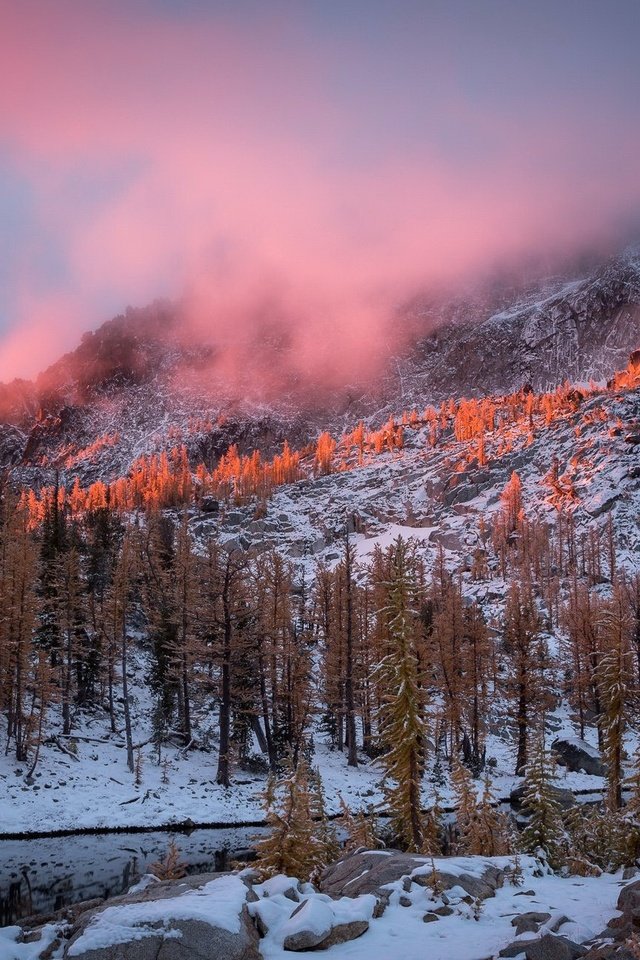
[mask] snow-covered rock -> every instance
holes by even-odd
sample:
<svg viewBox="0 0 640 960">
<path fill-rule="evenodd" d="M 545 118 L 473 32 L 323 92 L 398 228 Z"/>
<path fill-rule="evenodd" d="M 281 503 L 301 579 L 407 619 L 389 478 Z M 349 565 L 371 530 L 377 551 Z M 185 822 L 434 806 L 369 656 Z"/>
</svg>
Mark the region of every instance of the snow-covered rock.
<svg viewBox="0 0 640 960">
<path fill-rule="evenodd" d="M 249 905 L 249 913 L 254 919 L 260 934 L 270 942 L 280 944 L 285 951 L 300 952 L 317 949 L 327 949 L 331 946 L 358 938 L 368 930 L 377 902 L 376 897 L 369 895 L 333 899 L 325 893 L 318 893 L 311 884 L 300 885 L 300 903 L 292 908 L 291 892 L 299 890 L 296 881 L 284 876 L 276 876 L 261 884 L 257 884 L 252 888 L 258 899 Z"/>
<path fill-rule="evenodd" d="M 306 900 L 295 908 L 289 919 L 284 923 L 280 930 L 283 940 L 283 945 L 286 950 L 299 951 L 311 949 L 317 946 L 327 939 L 331 931 L 333 923 L 333 912 L 327 902 L 315 898 Z"/>
<path fill-rule="evenodd" d="M 138 893 L 122 897 L 80 917 L 64 951 L 64 957 L 85 960 L 205 960 L 259 960 L 258 935 L 246 908 L 247 887 L 239 876 L 229 874 L 210 879 L 205 876 L 178 882 L 166 882 L 151 886 Z"/>
<path fill-rule="evenodd" d="M 503 884 L 507 862 L 504 858 L 451 857 L 445 858 L 433 858 L 386 850 L 382 851 L 358 851 L 348 855 L 326 869 L 321 880 L 321 890 L 335 897 L 340 896 L 353 897 L 367 893 L 387 897 L 390 885 L 403 881 L 408 885 L 414 883 L 420 886 L 434 886 L 443 891 L 459 886 L 463 893 L 475 898 L 485 899 L 493 894 L 497 888 Z"/>
<path fill-rule="evenodd" d="M 586 948 L 562 936 L 556 936 L 550 932 L 539 938 L 515 941 L 499 952 L 500 957 L 511 958 L 522 955 L 528 960 L 576 960 L 586 954 Z"/>
<path fill-rule="evenodd" d="M 286 960 L 292 952 L 308 954 L 349 942 L 348 947 L 328 953 L 357 960 L 425 960 L 476 960 L 480 957 L 522 957 L 526 960 L 576 960 L 584 954 L 588 960 L 629 960 L 624 943 L 633 930 L 640 898 L 638 881 L 622 887 L 621 874 L 582 878 L 556 876 L 541 869 L 538 860 L 521 857 L 522 885 L 514 884 L 509 877 L 510 858 L 455 857 L 435 859 L 436 875 L 458 880 L 444 892 L 415 881 L 423 877 L 424 861 L 387 886 L 388 908 L 378 916 L 374 894 L 332 897 L 290 877 L 275 877 L 263 884 L 251 882 L 251 873 L 192 877 L 180 883 L 164 881 L 134 895 L 117 898 L 87 912 L 71 927 L 61 918 L 38 929 L 10 927 L 0 931 L 1 960 L 62 960 L 77 956 L 90 960 L 252 960 Z M 462 885 L 467 878 L 483 879 L 495 889 L 483 901 L 471 897 Z M 503 886 L 496 884 L 496 871 L 506 877 Z M 301 903 L 297 904 L 285 894 L 295 891 Z M 616 902 L 622 914 L 615 919 Z"/>
<path fill-rule="evenodd" d="M 577 737 L 565 737 L 554 740 L 551 748 L 559 764 L 566 767 L 570 772 L 583 772 L 592 776 L 605 777 L 606 769 L 598 751 L 587 742 Z"/>
</svg>

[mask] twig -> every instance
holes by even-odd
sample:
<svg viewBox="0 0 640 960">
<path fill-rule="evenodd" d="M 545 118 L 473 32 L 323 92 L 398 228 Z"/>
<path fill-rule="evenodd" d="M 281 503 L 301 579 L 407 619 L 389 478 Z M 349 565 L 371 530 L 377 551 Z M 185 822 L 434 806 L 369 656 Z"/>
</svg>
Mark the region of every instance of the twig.
<svg viewBox="0 0 640 960">
<path fill-rule="evenodd" d="M 64 753 L 73 759 L 77 762 L 80 762 L 80 759 L 70 750 L 61 743 L 60 742 L 58 737 L 54 737 L 53 740 L 56 746 Z"/>
</svg>

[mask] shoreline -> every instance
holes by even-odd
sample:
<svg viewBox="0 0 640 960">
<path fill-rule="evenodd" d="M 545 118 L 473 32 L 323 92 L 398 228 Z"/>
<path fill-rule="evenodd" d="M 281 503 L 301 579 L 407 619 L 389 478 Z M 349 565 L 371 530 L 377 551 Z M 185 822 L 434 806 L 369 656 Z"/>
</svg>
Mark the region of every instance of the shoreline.
<svg viewBox="0 0 640 960">
<path fill-rule="evenodd" d="M 162 832 L 182 833 L 187 834 L 197 830 L 224 830 L 258 828 L 264 828 L 269 825 L 264 818 L 260 820 L 217 821 L 207 821 L 195 822 L 190 819 L 166 823 L 116 826 L 111 827 L 99 826 L 75 828 L 62 828 L 51 830 L 20 831 L 0 832 L 0 841 L 25 841 L 61 837 L 103 835 L 132 834 Z M 575 797 L 586 797 L 590 795 L 601 798 L 606 791 L 601 787 L 575 789 L 571 791 Z M 513 808 L 510 797 L 503 797 L 495 801 L 495 806 L 508 805 Z M 448 814 L 456 812 L 456 806 L 440 807 L 442 813 Z M 343 813 L 332 813 L 327 815 L 327 819 L 333 821 L 340 819 Z M 376 811 L 376 816 L 383 818 L 389 815 L 383 811 Z"/>
</svg>

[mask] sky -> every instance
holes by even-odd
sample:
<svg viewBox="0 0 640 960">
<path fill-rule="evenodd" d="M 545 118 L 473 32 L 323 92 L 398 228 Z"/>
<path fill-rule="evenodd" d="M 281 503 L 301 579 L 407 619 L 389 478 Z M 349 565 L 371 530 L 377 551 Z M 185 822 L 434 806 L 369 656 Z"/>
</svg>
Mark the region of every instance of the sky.
<svg viewBox="0 0 640 960">
<path fill-rule="evenodd" d="M 76 344 L 81 334 L 130 305 L 142 305 L 160 296 L 183 297 L 191 327 L 222 341 L 256 335 L 256 317 L 273 316 L 285 325 L 307 355 L 348 357 L 366 342 L 373 352 L 396 305 L 416 289 L 466 280 L 533 252 L 559 253 L 616 237 L 637 222 L 640 200 L 639 154 L 640 140 L 640 2 L 634 0 L 252 0 L 0 0 L 0 358 L 0 380 L 33 375 Z"/>
</svg>

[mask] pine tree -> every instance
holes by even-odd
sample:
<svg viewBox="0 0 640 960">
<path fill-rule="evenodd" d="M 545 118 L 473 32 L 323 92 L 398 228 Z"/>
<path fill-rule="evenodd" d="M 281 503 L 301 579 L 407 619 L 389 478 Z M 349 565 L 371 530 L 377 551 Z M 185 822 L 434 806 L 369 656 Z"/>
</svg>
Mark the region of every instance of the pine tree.
<svg viewBox="0 0 640 960">
<path fill-rule="evenodd" d="M 319 435 L 316 447 L 314 469 L 317 474 L 324 475 L 330 474 L 333 470 L 333 459 L 336 446 L 336 442 L 328 432 L 324 432 Z"/>
<path fill-rule="evenodd" d="M 177 697 L 175 672 L 172 659 L 176 644 L 176 616 L 171 578 L 175 552 L 173 524 L 168 518 L 152 510 L 149 514 L 145 525 L 135 539 L 139 561 L 141 579 L 143 608 L 146 619 L 151 651 L 150 685 L 155 699 L 152 722 L 156 739 L 162 740 L 171 728 Z"/>
<path fill-rule="evenodd" d="M 56 473 L 55 485 L 47 493 L 45 497 L 43 521 L 40 533 L 40 573 L 38 587 L 40 606 L 38 633 L 39 642 L 48 651 L 53 668 L 58 666 L 62 641 L 59 620 L 59 560 L 69 548 L 66 515 L 60 504 L 59 478 Z"/>
<path fill-rule="evenodd" d="M 353 577 L 353 548 L 347 528 L 345 532 L 345 543 L 343 561 L 333 570 L 318 568 L 314 588 L 315 619 L 323 640 L 322 677 L 323 695 L 327 710 L 326 721 L 336 748 L 341 751 L 346 747 L 348 754 L 348 766 L 358 766 L 356 722 L 359 711 L 358 695 L 362 678 L 359 670 L 362 646 L 360 632 L 361 622 L 358 617 L 359 591 Z"/>
<path fill-rule="evenodd" d="M 484 766 L 485 750 L 484 742 L 487 705 L 487 686 L 491 649 L 491 645 L 485 621 L 480 608 L 476 602 L 465 608 L 463 616 L 464 632 L 464 646 L 461 657 L 464 667 L 464 694 L 465 716 L 469 729 L 470 751 L 469 761 L 474 773 L 478 774 Z"/>
<path fill-rule="evenodd" d="M 562 866 L 565 833 L 558 803 L 553 793 L 553 762 L 545 747 L 544 738 L 542 734 L 538 738 L 526 769 L 524 786 L 523 807 L 530 817 L 521 835 L 521 845 L 523 852 L 542 857 L 554 870 Z"/>
<path fill-rule="evenodd" d="M 443 851 L 442 834 L 442 813 L 440 796 L 435 789 L 431 806 L 426 809 L 422 819 L 422 845 L 421 852 L 432 857 L 441 855 Z"/>
<path fill-rule="evenodd" d="M 190 744 L 193 736 L 191 715 L 192 711 L 192 683 L 196 673 L 195 669 L 200 653 L 200 641 L 198 626 L 201 620 L 199 569 L 188 525 L 188 516 L 185 512 L 178 527 L 173 560 L 171 581 L 173 596 L 172 606 L 175 618 L 174 645 L 171 657 L 171 669 L 174 676 L 178 707 L 178 726 L 186 745 Z"/>
<path fill-rule="evenodd" d="M 458 835 L 458 840 L 456 844 L 456 852 L 461 853 L 469 852 L 469 834 L 475 821 L 477 810 L 477 800 L 472 778 L 469 771 L 460 760 L 458 756 L 454 754 L 452 762 L 451 782 L 455 799 L 456 815 L 456 824 Z"/>
<path fill-rule="evenodd" d="M 416 649 L 417 629 L 415 583 L 409 548 L 400 536 L 390 548 L 391 577 L 386 586 L 386 606 L 384 614 L 388 626 L 390 646 L 389 651 L 378 667 L 378 679 L 381 703 L 378 720 L 380 745 L 382 750 L 380 761 L 385 774 L 384 790 L 394 832 L 409 851 L 421 851 L 424 843 L 424 829 L 421 813 L 420 792 L 424 766 L 426 723 L 424 710 L 425 690 L 419 686 L 418 661 Z"/>
<path fill-rule="evenodd" d="M 640 742 L 634 753 L 632 773 L 627 783 L 630 793 L 627 801 L 621 813 L 623 819 L 625 840 L 624 845 L 628 858 L 627 862 L 632 863 L 640 856 Z"/>
<path fill-rule="evenodd" d="M 36 770 L 45 733 L 44 723 L 48 707 L 57 695 L 52 676 L 53 672 L 49 662 L 44 651 L 40 650 L 32 667 L 29 691 L 31 698 L 31 711 L 26 725 L 27 739 L 25 746 L 27 751 L 33 751 L 30 768 L 27 775 L 27 779 L 31 778 Z"/>
<path fill-rule="evenodd" d="M 162 881 L 177 880 L 183 878 L 187 872 L 187 865 L 180 858 L 180 850 L 175 842 L 172 838 L 168 846 L 166 854 L 163 860 L 154 862 L 148 866 L 148 872 L 152 874 Z"/>
<path fill-rule="evenodd" d="M 497 809 L 496 802 L 491 787 L 488 772 L 485 773 L 482 795 L 477 803 L 471 823 L 467 832 L 467 852 L 472 855 L 495 856 L 502 856 L 507 855 L 511 852 L 512 846 L 508 818 Z"/>
<path fill-rule="evenodd" d="M 127 531 L 123 540 L 119 556 L 116 563 L 112 580 L 105 597 L 105 610 L 104 631 L 107 638 L 107 645 L 109 650 L 117 651 L 120 660 L 123 707 L 128 770 L 133 773 L 135 768 L 130 700 L 128 682 L 129 654 L 129 642 L 127 618 L 130 599 L 132 563 L 133 563 L 131 538 Z"/>
<path fill-rule="evenodd" d="M 488 774 L 485 774 L 482 796 L 478 798 L 470 773 L 457 757 L 455 756 L 452 773 L 452 783 L 456 800 L 456 820 L 459 836 L 457 851 L 468 855 L 497 856 L 508 854 L 511 848 L 507 818 L 496 809 Z"/>
<path fill-rule="evenodd" d="M 345 627 L 345 710 L 346 732 L 348 755 L 348 766 L 353 767 L 358 767 L 356 732 L 354 646 L 355 648 L 354 601 L 353 603 L 354 585 L 352 576 L 353 558 L 353 548 L 349 538 L 348 524 L 345 535 L 344 571 L 345 581 L 345 604 L 346 608 Z"/>
<path fill-rule="evenodd" d="M 567 837 L 566 866 L 571 875 L 588 876 L 599 876 L 603 867 L 609 867 L 617 858 L 615 850 L 618 844 L 614 839 L 612 827 L 616 816 L 608 813 L 604 817 L 600 809 L 585 804 L 572 807 L 564 814 L 563 821 Z"/>
<path fill-rule="evenodd" d="M 465 663 L 460 654 L 464 643 L 465 624 L 461 584 L 459 578 L 453 578 L 445 569 L 443 552 L 440 551 L 437 569 L 439 574 L 434 578 L 433 595 L 433 608 L 435 612 L 431 629 L 427 631 L 429 652 L 428 659 L 437 666 L 444 702 L 443 718 L 445 726 L 443 737 L 448 743 L 449 751 L 452 755 L 462 738 L 462 712 L 464 703 Z"/>
<path fill-rule="evenodd" d="M 4 517 L 0 541 L 0 707 L 7 717 L 7 751 L 11 740 L 15 743 L 15 758 L 20 762 L 27 760 L 32 732 L 30 722 L 33 700 L 32 684 L 33 650 L 33 635 L 38 608 L 35 585 L 37 566 L 36 546 L 28 530 L 28 519 L 24 510 L 16 510 L 15 502 L 11 497 L 3 506 Z"/>
<path fill-rule="evenodd" d="M 116 733 L 115 694 L 115 669 L 119 651 L 112 637 L 107 635 L 106 624 L 107 618 L 106 605 L 109 588 L 112 582 L 123 531 L 123 523 L 114 511 L 106 505 L 89 511 L 85 517 L 87 536 L 86 588 L 88 596 L 88 619 L 99 664 L 100 681 L 103 687 L 106 681 L 108 706 L 111 732 Z"/>
<path fill-rule="evenodd" d="M 347 840 L 345 845 L 346 851 L 365 850 L 373 850 L 381 846 L 376 831 L 377 824 L 373 810 L 353 812 L 343 798 L 339 796 L 340 807 L 342 814 L 339 821 L 339 826 L 347 833 Z"/>
<path fill-rule="evenodd" d="M 504 644 L 511 661 L 511 670 L 507 682 L 507 692 L 514 703 L 516 716 L 518 746 L 515 772 L 521 775 L 527 765 L 528 757 L 528 740 L 533 711 L 539 702 L 544 690 L 536 681 L 538 642 L 540 623 L 530 582 L 519 583 L 514 580 L 510 585 L 505 609 L 504 634 Z"/>
<path fill-rule="evenodd" d="M 322 780 L 319 769 L 315 766 L 309 773 L 310 811 L 314 824 L 315 840 L 319 856 L 319 862 L 312 874 L 312 880 L 318 880 L 323 868 L 338 858 L 340 851 L 340 847 L 334 827 L 328 819 Z"/>
<path fill-rule="evenodd" d="M 608 790 L 607 798 L 608 806 L 611 811 L 619 810 L 622 805 L 622 764 L 623 738 L 629 707 L 629 695 L 633 678 L 632 656 L 629 642 L 633 623 L 626 592 L 621 584 L 616 584 L 612 598 L 602 611 L 605 652 L 600 661 L 597 680 L 602 704 L 601 728 L 602 736 L 603 756 L 607 766 Z"/>
<path fill-rule="evenodd" d="M 265 793 L 266 821 L 271 830 L 267 836 L 259 838 L 256 844 L 256 856 L 255 867 L 262 874 L 268 876 L 283 874 L 306 880 L 327 864 L 328 839 L 323 821 L 314 822 L 313 816 L 318 810 L 318 785 L 311 783 L 311 772 L 305 759 L 300 757 L 296 768 L 289 759 L 282 774 L 277 780 L 273 775 L 269 779 Z"/>
<path fill-rule="evenodd" d="M 55 612 L 61 644 L 59 664 L 60 670 L 63 731 L 65 735 L 70 735 L 72 727 L 72 710 L 74 699 L 77 699 L 77 686 L 82 667 L 82 640 L 85 633 L 86 611 L 79 552 L 74 543 L 57 559 L 57 607 Z"/>
</svg>

